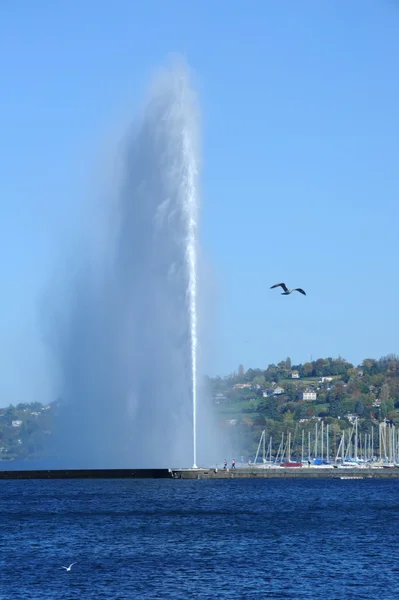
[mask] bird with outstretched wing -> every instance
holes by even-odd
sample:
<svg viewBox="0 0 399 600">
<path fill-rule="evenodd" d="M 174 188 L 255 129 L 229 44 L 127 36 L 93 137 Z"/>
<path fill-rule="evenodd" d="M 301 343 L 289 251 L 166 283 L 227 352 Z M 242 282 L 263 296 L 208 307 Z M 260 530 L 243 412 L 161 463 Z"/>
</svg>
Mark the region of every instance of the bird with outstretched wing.
<svg viewBox="0 0 399 600">
<path fill-rule="evenodd" d="M 280 287 L 284 290 L 282 293 L 282 295 L 288 295 L 292 293 L 293 291 L 297 291 L 304 295 L 306 295 L 305 291 L 301 288 L 288 289 L 285 283 L 279 283 L 274 285 L 269 289 L 273 289 L 279 287 Z"/>
</svg>

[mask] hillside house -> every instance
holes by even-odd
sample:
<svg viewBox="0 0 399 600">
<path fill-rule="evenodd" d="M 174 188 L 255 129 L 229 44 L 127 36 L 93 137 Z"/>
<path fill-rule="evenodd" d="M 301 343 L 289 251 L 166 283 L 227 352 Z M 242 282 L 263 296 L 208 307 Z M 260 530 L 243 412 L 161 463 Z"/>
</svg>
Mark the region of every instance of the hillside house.
<svg viewBox="0 0 399 600">
<path fill-rule="evenodd" d="M 295 370 L 291 372 L 291 378 L 294 379 L 299 379 L 300 377 L 299 372 L 296 370 Z"/>
<path fill-rule="evenodd" d="M 305 401 L 316 401 L 317 397 L 317 393 L 315 391 L 311 391 L 307 390 L 309 391 L 304 391 L 302 394 L 302 400 Z"/>
</svg>

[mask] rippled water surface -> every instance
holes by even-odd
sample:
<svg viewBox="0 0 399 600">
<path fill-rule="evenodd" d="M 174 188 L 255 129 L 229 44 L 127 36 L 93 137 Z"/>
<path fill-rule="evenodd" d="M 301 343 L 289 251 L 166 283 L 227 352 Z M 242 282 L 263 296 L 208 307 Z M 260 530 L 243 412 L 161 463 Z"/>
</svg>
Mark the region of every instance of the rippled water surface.
<svg viewBox="0 0 399 600">
<path fill-rule="evenodd" d="M 399 600 L 399 481 L 345 480 L 285 481 L 265 480 L 204 481 L 160 480 L 0 481 L 0 598 L 8 600 L 31 599 L 163 599 L 321 599 L 325 600 L 358 599 Z M 60 567 L 77 561 L 69 573 Z"/>
</svg>

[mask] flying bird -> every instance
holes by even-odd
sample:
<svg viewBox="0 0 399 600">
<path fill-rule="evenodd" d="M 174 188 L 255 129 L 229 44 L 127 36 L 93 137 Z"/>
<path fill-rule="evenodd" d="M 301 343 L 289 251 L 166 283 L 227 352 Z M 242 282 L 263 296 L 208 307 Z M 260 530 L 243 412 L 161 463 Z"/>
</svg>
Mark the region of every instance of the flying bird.
<svg viewBox="0 0 399 600">
<path fill-rule="evenodd" d="M 78 564 L 76 563 L 71 563 L 69 567 L 62 566 L 61 568 L 63 568 L 67 571 L 71 571 L 72 566 L 75 564 Z"/>
<path fill-rule="evenodd" d="M 297 291 L 304 295 L 306 295 L 305 291 L 304 290 L 300 288 L 288 289 L 285 283 L 279 283 L 274 285 L 269 289 L 272 289 L 278 287 L 282 287 L 284 291 L 283 293 L 282 291 L 282 295 L 288 295 L 292 293 L 293 291 Z"/>
</svg>

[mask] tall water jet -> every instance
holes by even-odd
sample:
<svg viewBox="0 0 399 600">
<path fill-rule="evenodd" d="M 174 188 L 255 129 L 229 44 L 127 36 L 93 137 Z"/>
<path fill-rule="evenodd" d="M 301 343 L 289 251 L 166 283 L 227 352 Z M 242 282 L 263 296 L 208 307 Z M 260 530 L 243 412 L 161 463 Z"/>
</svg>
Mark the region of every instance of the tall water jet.
<svg viewBox="0 0 399 600">
<path fill-rule="evenodd" d="M 195 155 L 188 132 L 184 131 L 184 145 L 187 161 L 186 190 L 184 194 L 186 198 L 187 214 L 187 255 L 189 279 L 188 290 L 189 302 L 190 322 L 191 357 L 192 379 L 193 431 L 193 468 L 197 468 L 197 444 L 196 440 L 197 434 L 196 428 L 197 406 L 197 223 L 198 209 L 197 191 L 198 187 L 197 180 L 197 167 L 194 159 Z"/>
<path fill-rule="evenodd" d="M 79 259 L 79 268 L 66 302 L 68 310 L 63 329 L 58 327 L 53 346 L 59 365 L 59 385 L 64 401 L 55 437 L 60 461 L 72 467 L 148 467 L 187 466 L 188 457 L 193 455 L 193 467 L 197 464 L 197 361 L 198 339 L 197 300 L 199 179 L 198 147 L 198 116 L 196 96 L 191 87 L 186 69 L 179 65 L 162 71 L 154 81 L 142 114 L 128 133 L 122 150 L 122 168 L 119 190 L 109 203 L 104 226 L 101 231 L 99 215 L 93 215 L 93 223 L 100 233 L 88 260 Z"/>
</svg>

